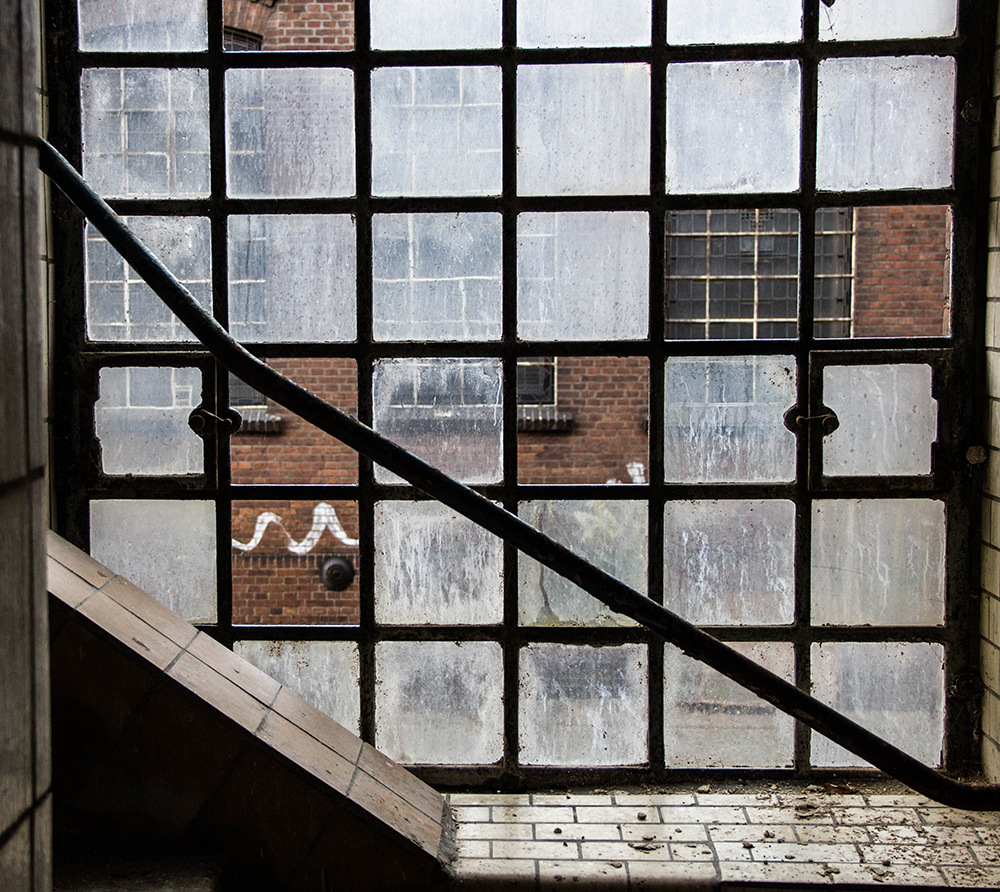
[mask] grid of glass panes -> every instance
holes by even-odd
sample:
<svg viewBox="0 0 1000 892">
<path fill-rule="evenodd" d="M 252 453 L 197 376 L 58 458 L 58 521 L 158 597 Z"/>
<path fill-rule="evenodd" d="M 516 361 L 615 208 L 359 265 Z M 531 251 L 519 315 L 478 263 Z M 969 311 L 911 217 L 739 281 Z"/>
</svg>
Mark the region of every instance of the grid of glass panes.
<svg viewBox="0 0 1000 892">
<path fill-rule="evenodd" d="M 273 54 L 253 62 L 207 30 L 207 7 L 188 3 L 176 28 L 170 4 L 147 0 L 115 26 L 98 0 L 79 0 L 83 172 L 125 212 L 139 206 L 164 224 L 145 233 L 155 251 L 171 246 L 168 219 L 187 221 L 179 255 L 207 262 L 228 244 L 227 268 L 196 271 L 214 282 L 215 312 L 272 364 L 520 515 L 634 587 L 683 614 L 935 763 L 943 740 L 947 497 L 932 475 L 939 406 L 933 378 L 950 344 L 938 340 L 921 353 L 878 301 L 879 281 L 860 304 L 861 209 L 877 234 L 911 229 L 910 205 L 875 206 L 883 190 L 910 190 L 933 233 L 929 334 L 950 334 L 954 115 L 956 2 L 894 3 L 873 18 L 860 0 L 825 3 L 631 0 L 614 4 L 560 0 L 368 0 L 356 6 L 356 39 L 393 56 Z M 610 611 L 567 581 L 512 553 L 447 508 L 415 499 L 390 472 L 359 463 L 297 419 L 285 417 L 280 438 L 223 440 L 214 459 L 236 502 L 179 482 L 186 499 L 163 498 L 174 470 L 131 447 L 106 463 L 85 524 L 97 556 L 128 566 L 138 581 L 405 763 L 512 778 L 539 769 L 611 769 L 634 781 L 678 767 L 851 766 L 853 760 Z M 132 280 L 87 236 L 87 353 L 118 339 L 122 361 L 184 335 L 149 325 L 126 296 Z M 356 555 L 360 577 L 319 612 L 239 588 L 248 561 L 275 568 L 320 552 Z M 512 422 L 536 371 L 531 402 L 573 410 L 577 427 L 546 442 L 520 435 Z M 849 338 L 863 309 L 866 365 L 834 356 L 815 368 L 795 337 Z M 820 398 L 842 425 L 804 465 L 793 428 Z M 194 556 L 198 585 L 163 584 L 151 543 Z M 666 339 L 732 339 L 735 354 L 672 355 Z M 171 50 L 170 66 L 129 68 L 101 52 Z M 322 496 L 275 502 L 270 483 L 324 485 Z M 102 445 L 149 434 L 138 414 L 130 432 L 97 427 Z M 152 502 L 141 486 L 115 490 L 128 474 L 163 476 Z M 838 41 L 886 40 L 866 56 L 836 56 Z M 810 183 L 862 209 L 815 208 Z M 224 142 L 225 170 L 209 177 L 209 135 Z M 216 580 L 232 576 L 231 615 L 218 615 Z M 217 549 L 232 574 L 203 566 L 228 525 L 233 543 Z M 705 44 L 741 44 L 740 59 L 707 60 Z M 836 481 L 861 478 L 870 488 L 838 495 Z M 875 604 L 856 585 L 859 578 L 880 580 Z M 104 369 L 100 412 L 116 399 Z M 785 339 L 748 355 L 744 340 Z M 431 63 L 409 50 L 451 50 Z M 147 35 L 168 26 L 172 37 L 161 45 Z M 500 54 L 506 33 L 520 55 Z M 875 689 L 892 676 L 891 698 Z"/>
<path fill-rule="evenodd" d="M 798 314 L 799 242 L 798 212 L 786 209 L 728 209 L 697 211 L 672 211 L 668 213 L 666 333 L 667 338 L 790 338 L 796 335 Z M 853 211 L 831 208 L 816 211 L 816 272 L 815 323 L 824 336 L 849 336 L 851 315 L 851 280 L 853 272 Z"/>
</svg>

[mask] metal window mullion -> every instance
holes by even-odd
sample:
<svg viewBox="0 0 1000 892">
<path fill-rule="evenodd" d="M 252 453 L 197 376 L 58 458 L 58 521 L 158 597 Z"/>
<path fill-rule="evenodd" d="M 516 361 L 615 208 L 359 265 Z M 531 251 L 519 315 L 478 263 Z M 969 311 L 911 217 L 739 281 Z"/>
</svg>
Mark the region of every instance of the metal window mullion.
<svg viewBox="0 0 1000 892">
<path fill-rule="evenodd" d="M 373 61 L 370 46 L 370 25 L 369 0 L 355 0 L 354 25 L 355 151 L 357 263 L 357 391 L 359 420 L 369 425 L 373 424 L 372 384 L 376 357 L 373 341 L 372 281 L 371 124 L 371 76 Z M 360 729 L 362 739 L 374 744 L 376 729 L 375 701 L 377 672 L 375 649 L 379 634 L 375 619 L 374 503 L 377 494 L 373 460 L 358 454 L 359 581 L 359 623 L 357 630 L 359 665 Z"/>
<path fill-rule="evenodd" d="M 207 66 L 208 92 L 210 192 L 208 202 L 210 237 L 213 315 L 223 326 L 228 326 L 228 248 L 226 208 L 226 164 L 225 63 L 222 42 L 223 25 L 221 2 L 209 2 L 207 19 L 208 39 Z M 216 631 L 218 639 L 229 647 L 233 646 L 234 599 L 233 595 L 231 438 L 217 427 L 215 435 L 208 440 L 214 445 L 213 466 L 215 488 L 217 555 L 217 597 L 218 625 Z M 217 362 L 213 362 L 208 384 L 214 397 L 207 408 L 222 418 L 229 403 L 229 382 L 227 370 Z"/>
<path fill-rule="evenodd" d="M 647 594 L 656 603 L 663 603 L 664 552 L 663 517 L 665 504 L 664 467 L 665 366 L 668 353 L 665 337 L 666 311 L 666 129 L 666 0 L 652 1 L 649 233 L 649 267 L 648 398 L 647 467 L 646 484 L 648 509 Z M 649 683 L 648 707 L 649 763 L 652 777 L 665 776 L 664 715 L 664 644 L 658 636 L 647 634 Z"/>
<path fill-rule="evenodd" d="M 501 326 L 503 383 L 502 486 L 504 507 L 513 514 L 518 514 L 519 492 L 517 449 L 517 275 L 517 228 L 519 204 L 517 197 L 517 148 L 516 117 L 517 75 L 520 56 L 516 48 L 516 26 L 517 0 L 502 0 L 501 103 L 501 161 L 502 179 L 501 202 L 502 226 L 502 299 Z M 519 762 L 519 664 L 522 635 L 518 619 L 518 554 L 515 548 L 505 542 L 503 549 L 503 618 L 499 642 L 502 654 L 503 692 L 503 741 L 502 776 L 512 782 L 522 774 Z"/>
<path fill-rule="evenodd" d="M 808 1 L 804 2 L 803 19 L 804 52 L 801 57 L 801 85 L 799 243 L 799 294 L 797 343 L 795 353 L 797 364 L 796 402 L 802 412 L 810 414 L 811 382 L 810 355 L 813 343 L 816 206 L 816 142 L 818 105 L 819 14 L 818 3 Z M 794 572 L 794 622 L 792 632 L 794 651 L 794 678 L 796 686 L 803 690 L 811 690 L 811 638 L 808 633 L 811 622 L 811 554 L 812 504 L 810 490 L 810 431 L 798 434 L 796 453 L 796 498 Z M 794 767 L 797 774 L 809 773 L 811 732 L 806 725 L 796 722 L 794 734 Z"/>
</svg>

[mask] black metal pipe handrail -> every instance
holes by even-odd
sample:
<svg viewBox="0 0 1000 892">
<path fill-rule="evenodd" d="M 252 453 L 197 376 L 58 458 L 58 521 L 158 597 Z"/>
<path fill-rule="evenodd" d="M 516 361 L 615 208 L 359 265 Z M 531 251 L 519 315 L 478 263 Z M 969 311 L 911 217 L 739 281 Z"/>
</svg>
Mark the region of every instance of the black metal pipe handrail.
<svg viewBox="0 0 1000 892">
<path fill-rule="evenodd" d="M 681 649 L 878 768 L 934 800 L 958 808 L 974 810 L 1000 810 L 1000 785 L 979 785 L 955 780 L 929 767 L 682 618 L 589 563 L 511 513 L 418 458 L 365 425 L 292 382 L 246 350 L 194 300 L 191 294 L 139 240 L 61 155 L 46 141 L 39 139 L 40 167 L 223 366 L 258 391 L 387 469 L 571 581 L 614 610 L 638 622 Z"/>
</svg>

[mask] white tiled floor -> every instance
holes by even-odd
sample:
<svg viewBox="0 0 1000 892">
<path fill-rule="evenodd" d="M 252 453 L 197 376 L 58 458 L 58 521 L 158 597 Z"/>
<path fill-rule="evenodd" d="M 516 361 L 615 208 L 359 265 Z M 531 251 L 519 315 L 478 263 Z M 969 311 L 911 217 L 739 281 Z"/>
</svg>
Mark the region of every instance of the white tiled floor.
<svg viewBox="0 0 1000 892">
<path fill-rule="evenodd" d="M 785 784 L 719 791 L 705 785 L 666 792 L 615 792 L 593 791 L 535 794 L 453 794 L 449 797 L 458 823 L 456 873 L 459 883 L 470 888 L 537 889 L 561 888 L 626 889 L 708 888 L 748 882 L 818 885 L 862 884 L 873 887 L 915 886 L 1000 888 L 1000 812 L 976 813 L 949 809 L 887 782 L 868 782 L 849 793 L 828 791 L 823 785 L 797 786 Z"/>
</svg>

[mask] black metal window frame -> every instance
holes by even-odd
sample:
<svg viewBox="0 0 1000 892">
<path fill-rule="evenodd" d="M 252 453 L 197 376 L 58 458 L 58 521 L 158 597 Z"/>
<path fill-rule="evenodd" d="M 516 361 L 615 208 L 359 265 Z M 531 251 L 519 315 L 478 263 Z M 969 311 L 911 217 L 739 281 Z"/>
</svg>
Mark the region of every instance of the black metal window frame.
<svg viewBox="0 0 1000 892">
<path fill-rule="evenodd" d="M 662 602 L 663 510 L 669 500 L 728 498 L 788 499 L 796 505 L 795 620 L 791 626 L 721 626 L 712 632 L 725 641 L 788 641 L 795 647 L 795 681 L 807 690 L 810 683 L 809 645 L 830 641 L 930 641 L 945 645 L 947 690 L 943 767 L 958 774 L 975 769 L 978 562 L 975 557 L 978 505 L 976 480 L 965 461 L 966 449 L 978 442 L 981 389 L 975 385 L 983 323 L 990 43 L 995 11 L 983 0 L 959 0 L 959 35 L 951 38 L 832 42 L 819 40 L 819 0 L 804 0 L 804 39 L 795 43 L 681 47 L 666 44 L 666 0 L 653 0 L 651 45 L 625 48 L 524 49 L 516 46 L 516 0 L 503 0 L 503 48 L 486 50 L 376 51 L 369 49 L 368 0 L 355 5 L 355 49 L 348 51 L 238 53 L 224 51 L 221 1 L 209 0 L 209 49 L 203 53 L 79 53 L 73 4 L 51 4 L 47 12 L 50 138 L 76 166 L 81 161 L 79 89 L 81 70 L 90 67 L 204 68 L 209 84 L 211 195 L 204 199 L 129 199 L 110 202 L 122 214 L 191 214 L 211 217 L 214 311 L 219 322 L 227 323 L 227 219 L 230 214 L 301 212 L 352 213 L 357 219 L 358 339 L 353 344 L 256 344 L 259 357 L 347 357 L 358 362 L 358 417 L 372 423 L 372 373 L 376 359 L 393 357 L 492 356 L 503 362 L 503 483 L 476 488 L 515 512 L 520 501 L 545 498 L 637 500 L 648 504 L 649 597 Z M 56 268 L 54 431 L 58 529 L 84 547 L 89 542 L 89 502 L 97 498 L 208 499 L 217 505 L 219 622 L 208 630 L 228 646 L 240 639 L 345 640 L 359 644 L 362 737 L 375 740 L 375 645 L 386 640 L 497 641 L 504 657 L 504 757 L 498 765 L 417 767 L 429 780 L 456 785 L 493 784 L 511 789 L 555 783 L 653 783 L 686 774 L 664 768 L 662 648 L 656 635 L 637 628 L 537 628 L 517 625 L 517 552 L 504 549 L 504 622 L 499 626 L 386 626 L 375 622 L 372 508 L 377 500 L 415 498 L 410 487 L 376 483 L 371 461 L 362 457 L 357 485 L 235 485 L 230 476 L 230 441 L 221 428 L 205 431 L 206 473 L 197 477 L 120 479 L 100 474 L 92 419 L 102 366 L 194 366 L 205 376 L 204 408 L 221 417 L 228 402 L 228 376 L 203 349 L 185 344 L 93 343 L 85 338 L 81 219 L 54 196 L 54 241 L 66 249 Z M 798 437 L 796 482 L 789 484 L 666 484 L 663 465 L 664 367 L 668 356 L 796 356 L 798 407 L 822 405 L 822 369 L 829 364 L 920 362 L 932 366 L 940 419 L 931 475 L 908 478 L 828 478 L 821 475 L 822 430 L 807 425 Z M 952 55 L 957 61 L 954 186 L 940 189 L 816 192 L 817 65 L 827 57 L 895 56 L 901 54 Z M 931 338 L 838 339 L 813 337 L 815 212 L 822 207 L 946 204 L 954 216 L 951 335 Z M 674 195 L 664 189 L 666 66 L 673 61 L 796 59 L 801 68 L 800 191 L 791 194 Z M 584 62 L 647 63 L 651 74 L 650 187 L 647 195 L 522 197 L 516 191 L 516 74 L 521 63 L 570 64 Z M 876 493 L 885 497 L 928 496 L 943 501 L 948 519 L 946 624 L 939 627 L 823 627 L 810 625 L 809 547 L 812 503 L 821 496 L 869 497 Z M 672 209 L 795 208 L 800 218 L 798 337 L 793 340 L 668 341 L 656 334 L 664 331 L 666 213 Z M 500 197 L 382 198 L 371 195 L 370 72 L 378 66 L 493 65 L 501 71 L 503 188 Z M 649 219 L 649 338 L 635 341 L 520 342 L 516 328 L 516 225 L 519 212 L 644 210 Z M 347 67 L 354 71 L 357 195 L 348 199 L 237 199 L 226 196 L 224 75 L 229 68 Z M 371 215 L 421 211 L 494 211 L 503 216 L 502 333 L 501 340 L 442 344 L 377 342 L 372 338 Z M 648 483 L 630 486 L 519 484 L 517 472 L 517 361 L 536 356 L 630 356 L 648 359 L 650 377 Z M 231 503 L 272 498 L 357 501 L 360 506 L 360 623 L 356 626 L 233 626 L 232 615 Z M 603 768 L 533 768 L 518 763 L 518 656 L 523 645 L 539 642 L 646 646 L 648 666 L 648 766 Z M 809 766 L 809 729 L 796 727 L 794 776 L 823 775 Z M 789 772 L 762 770 L 753 774 L 788 776 Z"/>
</svg>

